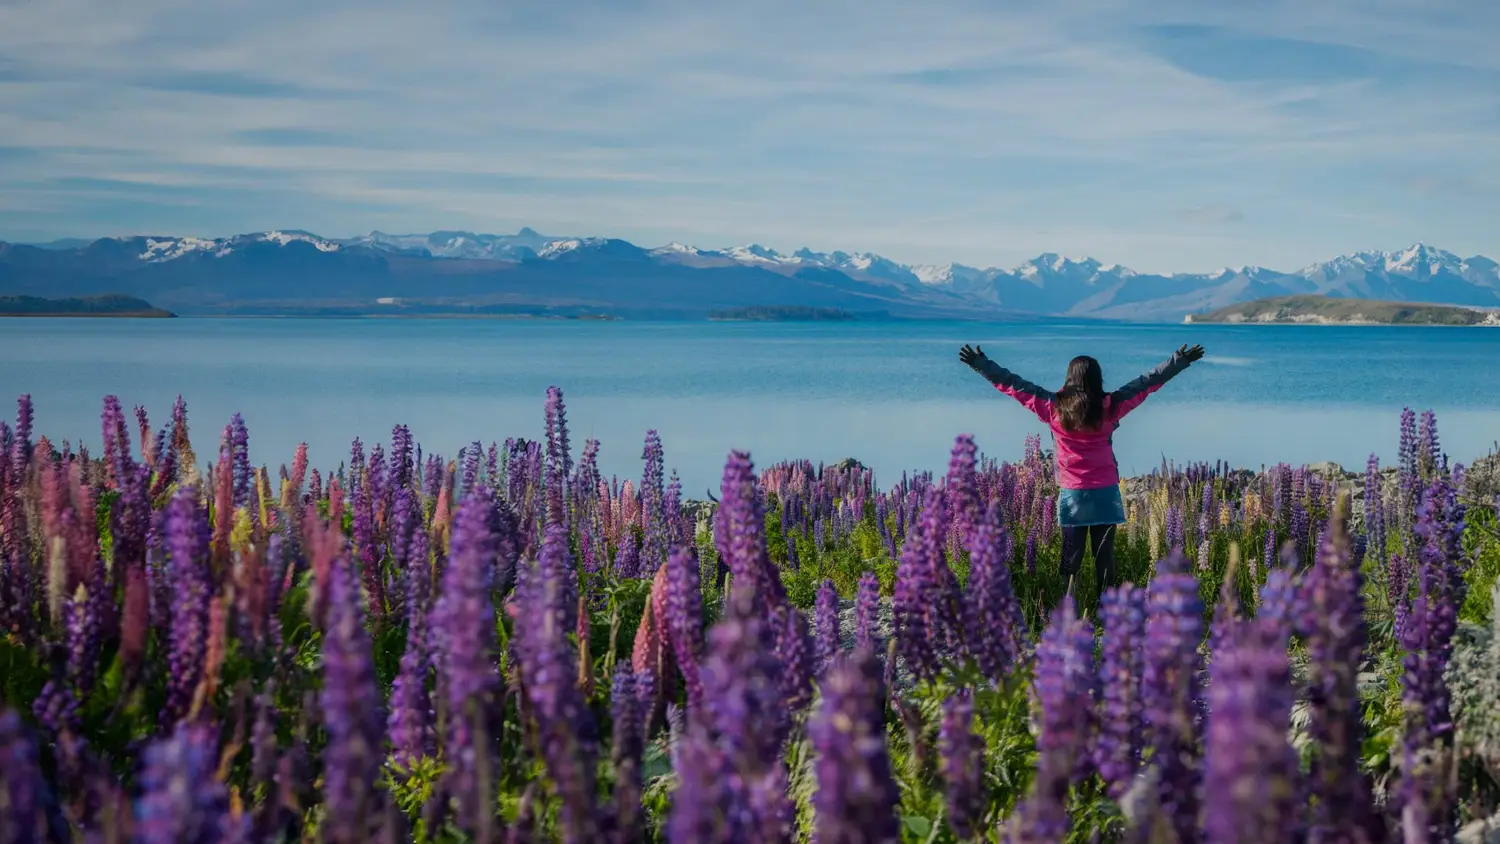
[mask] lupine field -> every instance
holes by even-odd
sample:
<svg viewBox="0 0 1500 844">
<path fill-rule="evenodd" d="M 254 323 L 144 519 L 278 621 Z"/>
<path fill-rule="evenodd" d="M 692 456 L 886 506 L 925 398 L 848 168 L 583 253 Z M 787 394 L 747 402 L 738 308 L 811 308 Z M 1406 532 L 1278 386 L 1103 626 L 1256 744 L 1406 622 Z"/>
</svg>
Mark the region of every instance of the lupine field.
<svg viewBox="0 0 1500 844">
<path fill-rule="evenodd" d="M 1373 458 L 1364 478 L 1282 465 L 1250 472 L 1219 465 L 1170 466 L 1123 484 L 1129 517 L 1116 542 L 1121 585 L 1097 595 L 1091 563 L 1065 581 L 1050 459 L 1032 439 L 1011 463 L 980 457 L 973 437 L 958 437 L 945 475 L 911 474 L 882 489 L 860 464 L 754 466 L 746 453 L 729 454 L 716 502 L 685 502 L 656 433 L 646 431 L 639 479 L 601 478 L 598 441 L 571 444 L 561 391 L 550 390 L 539 418 L 541 437 L 467 446 L 453 458 L 424 453 L 404 426 L 385 445 L 354 442 L 348 455 L 256 455 L 241 417 L 195 442 L 180 398 L 163 427 L 104 398 L 101 451 L 36 435 L 28 396 L 0 445 L 0 842 L 792 842 L 1492 842 L 1500 839 L 1500 560 L 1494 454 L 1464 468 L 1442 454 L 1432 414 L 1391 420 L 1400 460 L 1385 470 Z"/>
</svg>

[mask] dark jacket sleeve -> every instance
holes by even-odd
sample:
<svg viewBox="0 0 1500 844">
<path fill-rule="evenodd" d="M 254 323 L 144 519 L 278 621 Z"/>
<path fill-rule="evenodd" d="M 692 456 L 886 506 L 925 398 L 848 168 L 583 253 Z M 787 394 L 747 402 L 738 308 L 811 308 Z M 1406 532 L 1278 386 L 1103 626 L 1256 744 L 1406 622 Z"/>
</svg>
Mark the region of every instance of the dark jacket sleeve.
<svg viewBox="0 0 1500 844">
<path fill-rule="evenodd" d="M 983 358 L 974 367 L 975 371 L 982 375 L 1000 391 L 1012 397 L 1044 422 L 1050 422 L 1055 401 L 1055 394 L 1000 366 L 988 358 Z"/>
<path fill-rule="evenodd" d="M 1145 399 L 1187 368 L 1191 364 L 1186 358 L 1174 353 L 1168 360 L 1116 390 L 1111 395 L 1110 413 L 1114 419 L 1118 420 L 1143 403 Z"/>
</svg>

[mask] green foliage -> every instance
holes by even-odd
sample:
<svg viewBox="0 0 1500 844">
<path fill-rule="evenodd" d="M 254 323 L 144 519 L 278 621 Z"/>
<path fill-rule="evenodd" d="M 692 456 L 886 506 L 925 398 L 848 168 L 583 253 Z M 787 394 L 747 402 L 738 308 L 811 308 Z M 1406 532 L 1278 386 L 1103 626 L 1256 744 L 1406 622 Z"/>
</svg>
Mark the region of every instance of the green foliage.
<svg viewBox="0 0 1500 844">
<path fill-rule="evenodd" d="M 1496 609 L 1493 604 L 1492 592 L 1489 586 L 1500 580 L 1500 520 L 1493 509 L 1481 507 L 1468 510 L 1469 527 L 1464 538 L 1464 548 L 1474 561 L 1467 575 L 1468 595 L 1460 614 L 1462 620 L 1483 625 L 1495 616 Z"/>
</svg>

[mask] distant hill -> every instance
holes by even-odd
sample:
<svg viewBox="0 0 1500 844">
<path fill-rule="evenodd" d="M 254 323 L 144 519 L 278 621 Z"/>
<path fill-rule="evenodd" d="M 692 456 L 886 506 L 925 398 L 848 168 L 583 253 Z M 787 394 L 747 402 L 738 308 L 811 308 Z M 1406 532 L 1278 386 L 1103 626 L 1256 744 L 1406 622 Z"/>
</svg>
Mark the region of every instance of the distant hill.
<svg viewBox="0 0 1500 844">
<path fill-rule="evenodd" d="M 719 310 L 788 307 L 886 313 L 897 318 L 1017 320 L 1037 316 L 1163 322 L 1255 300 L 1302 295 L 1485 308 L 1500 307 L 1500 264 L 1483 256 L 1464 257 L 1420 243 L 1394 252 L 1356 252 L 1290 272 L 1247 266 L 1208 273 L 1159 275 L 1136 272 L 1123 266 L 1045 253 L 1015 268 L 978 268 L 959 264 L 909 265 L 867 252 L 797 250 L 788 254 L 757 244 L 708 250 L 678 243 L 647 249 L 620 239 L 548 235 L 526 228 L 515 234 L 497 235 L 457 231 L 396 235 L 377 232 L 341 240 L 296 230 L 277 230 L 217 238 L 159 236 L 56 241 L 37 246 L 0 243 L 0 295 L 85 296 L 119 292 L 183 314 L 288 313 L 392 314 L 388 302 L 401 301 L 405 313 L 470 313 L 487 310 L 594 314 L 625 318 L 703 318 Z"/>
<path fill-rule="evenodd" d="M 1460 326 L 1489 325 L 1500 326 L 1500 312 L 1427 304 L 1339 298 L 1314 295 L 1304 295 L 1263 299 L 1234 305 L 1203 314 L 1191 314 L 1184 318 L 1189 323 L 1365 325 L 1437 325 Z"/>
<path fill-rule="evenodd" d="M 99 296 L 75 298 L 47 298 L 27 296 L 0 296 L 0 317 L 104 317 L 171 318 L 176 315 L 168 311 L 160 309 L 141 299 L 120 295 Z"/>
</svg>

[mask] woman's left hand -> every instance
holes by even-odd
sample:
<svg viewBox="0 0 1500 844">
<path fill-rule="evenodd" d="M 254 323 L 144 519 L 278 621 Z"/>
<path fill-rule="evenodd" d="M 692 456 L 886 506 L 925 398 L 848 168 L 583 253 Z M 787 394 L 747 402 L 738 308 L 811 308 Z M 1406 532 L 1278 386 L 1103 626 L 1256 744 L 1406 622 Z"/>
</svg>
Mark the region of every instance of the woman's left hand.
<svg viewBox="0 0 1500 844">
<path fill-rule="evenodd" d="M 1198 361 L 1204 357 L 1205 351 L 1201 345 L 1195 345 L 1191 347 L 1184 345 L 1177 352 L 1177 356 L 1184 358 L 1190 363 Z"/>
</svg>

